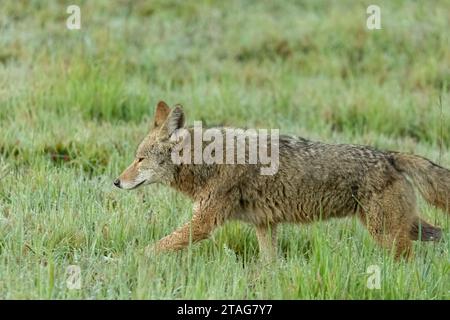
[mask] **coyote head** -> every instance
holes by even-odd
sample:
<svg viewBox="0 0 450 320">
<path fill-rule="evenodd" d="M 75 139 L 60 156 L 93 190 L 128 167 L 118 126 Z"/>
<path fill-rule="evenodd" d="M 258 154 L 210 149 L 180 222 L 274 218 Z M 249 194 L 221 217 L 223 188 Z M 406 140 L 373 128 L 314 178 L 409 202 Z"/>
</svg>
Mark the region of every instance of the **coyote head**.
<svg viewBox="0 0 450 320">
<path fill-rule="evenodd" d="M 140 186 L 155 183 L 170 183 L 174 177 L 176 166 L 171 159 L 171 153 L 176 143 L 170 139 L 173 133 L 184 126 L 185 119 L 181 106 L 177 105 L 171 110 L 167 104 L 161 101 L 157 105 L 152 126 L 149 133 L 140 144 L 136 152 L 135 159 L 127 169 L 114 181 L 114 185 L 120 188 L 129 190 L 134 189 Z"/>
</svg>

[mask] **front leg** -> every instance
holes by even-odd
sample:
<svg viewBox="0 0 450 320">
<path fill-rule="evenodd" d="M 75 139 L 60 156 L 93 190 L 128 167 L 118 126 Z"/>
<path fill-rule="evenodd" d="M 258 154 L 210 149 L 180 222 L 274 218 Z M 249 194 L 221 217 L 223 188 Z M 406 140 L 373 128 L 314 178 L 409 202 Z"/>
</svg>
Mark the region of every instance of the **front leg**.
<svg viewBox="0 0 450 320">
<path fill-rule="evenodd" d="M 174 251 L 182 249 L 186 247 L 191 243 L 195 243 L 207 238 L 214 230 L 226 220 L 226 219 L 231 208 L 226 206 L 230 203 L 222 199 L 219 201 L 214 201 L 210 200 L 206 203 L 200 202 L 194 206 L 194 214 L 190 222 L 185 224 L 174 232 L 158 241 L 155 245 L 151 246 L 147 253 L 154 252 Z"/>
<path fill-rule="evenodd" d="M 260 252 L 260 257 L 265 261 L 270 261 L 275 259 L 277 255 L 277 227 L 275 224 L 268 226 L 265 225 L 261 226 L 256 226 L 256 234 L 258 241 Z"/>
<path fill-rule="evenodd" d="M 198 214 L 193 216 L 192 220 L 188 222 L 174 232 L 158 241 L 154 246 L 154 250 L 157 252 L 166 251 L 174 251 L 182 249 L 188 246 L 191 242 L 195 243 L 204 239 L 206 239 L 215 228 L 215 224 L 211 223 L 210 219 L 202 215 Z"/>
</svg>

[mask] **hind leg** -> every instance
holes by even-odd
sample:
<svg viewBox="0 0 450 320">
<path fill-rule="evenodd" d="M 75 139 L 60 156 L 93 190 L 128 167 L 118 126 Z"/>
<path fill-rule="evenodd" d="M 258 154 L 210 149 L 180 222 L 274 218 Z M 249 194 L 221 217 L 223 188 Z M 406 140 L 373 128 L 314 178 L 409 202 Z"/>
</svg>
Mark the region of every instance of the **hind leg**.
<svg viewBox="0 0 450 320">
<path fill-rule="evenodd" d="M 409 258 L 412 253 L 412 242 L 410 238 L 410 232 L 414 220 L 416 216 L 415 209 L 415 199 L 414 192 L 410 185 L 399 179 L 379 194 L 374 195 L 370 201 L 363 207 L 359 215 L 360 219 L 377 242 L 386 248 L 393 251 L 396 259 L 400 259 L 403 256 Z"/>
</svg>

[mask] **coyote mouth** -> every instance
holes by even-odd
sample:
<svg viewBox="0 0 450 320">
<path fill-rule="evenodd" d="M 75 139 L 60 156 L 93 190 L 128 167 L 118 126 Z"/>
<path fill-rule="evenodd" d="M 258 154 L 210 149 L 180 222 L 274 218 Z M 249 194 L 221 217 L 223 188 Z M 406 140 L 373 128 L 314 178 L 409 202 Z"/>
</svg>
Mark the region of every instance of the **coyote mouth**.
<svg viewBox="0 0 450 320">
<path fill-rule="evenodd" d="M 130 189 L 131 190 L 133 190 L 144 184 L 147 180 L 143 180 L 143 181 L 139 183 Z"/>
</svg>

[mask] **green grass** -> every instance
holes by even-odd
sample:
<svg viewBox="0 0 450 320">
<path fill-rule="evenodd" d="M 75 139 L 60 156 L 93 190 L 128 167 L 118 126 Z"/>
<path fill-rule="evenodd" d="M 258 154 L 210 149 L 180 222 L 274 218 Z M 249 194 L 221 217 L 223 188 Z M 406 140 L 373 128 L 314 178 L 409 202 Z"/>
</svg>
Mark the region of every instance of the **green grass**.
<svg viewBox="0 0 450 320">
<path fill-rule="evenodd" d="M 444 228 L 444 240 L 439 243 L 415 243 L 415 258 L 410 262 L 396 262 L 373 242 L 356 220 L 334 220 L 307 226 L 282 226 L 279 261 L 269 265 L 259 261 L 256 238 L 250 226 L 232 222 L 213 234 L 212 238 L 182 252 L 146 259 L 142 252 L 145 246 L 161 238 L 189 219 L 192 206 L 188 199 L 163 186 L 152 186 L 132 193 L 114 189 L 111 182 L 131 160 L 136 146 L 148 129 L 155 104 L 162 98 L 171 104 L 183 103 L 190 123 L 198 119 L 210 124 L 271 128 L 324 141 L 369 144 L 380 148 L 415 152 L 450 168 L 450 71 L 448 1 L 423 2 L 415 1 L 380 1 L 383 30 L 367 31 L 365 10 L 372 1 L 260 1 L 116 1 L 76 1 L 82 9 L 82 29 L 76 32 L 65 29 L 66 3 L 62 1 L 7 1 L 2 1 L 0 13 L 0 298 L 73 298 L 96 299 L 164 298 L 389 299 L 450 299 L 449 216 L 420 201 L 420 210 L 426 218 Z M 82 290 L 71 290 L 66 287 L 66 267 L 78 264 L 82 273 Z M 379 265 L 382 276 L 380 290 L 368 290 L 366 269 L 371 265 Z"/>
</svg>

